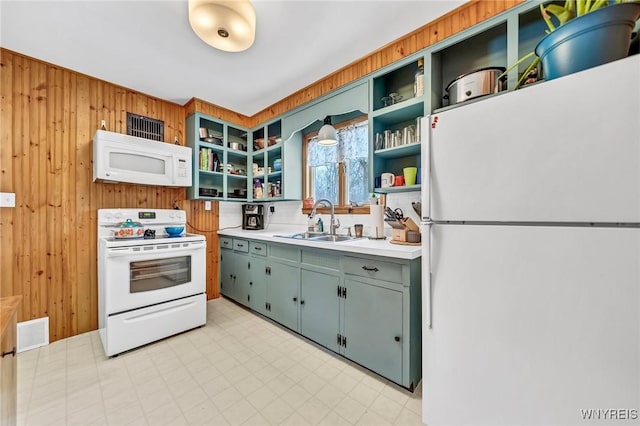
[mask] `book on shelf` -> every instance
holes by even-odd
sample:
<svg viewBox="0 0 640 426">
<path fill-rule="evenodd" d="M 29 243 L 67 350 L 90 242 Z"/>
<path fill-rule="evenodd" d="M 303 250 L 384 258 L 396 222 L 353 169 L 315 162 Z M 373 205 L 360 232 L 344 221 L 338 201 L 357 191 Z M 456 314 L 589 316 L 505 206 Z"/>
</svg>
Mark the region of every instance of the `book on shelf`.
<svg viewBox="0 0 640 426">
<path fill-rule="evenodd" d="M 210 148 L 200 148 L 199 163 L 199 169 L 207 171 L 218 171 L 219 159 L 217 153 Z"/>
</svg>

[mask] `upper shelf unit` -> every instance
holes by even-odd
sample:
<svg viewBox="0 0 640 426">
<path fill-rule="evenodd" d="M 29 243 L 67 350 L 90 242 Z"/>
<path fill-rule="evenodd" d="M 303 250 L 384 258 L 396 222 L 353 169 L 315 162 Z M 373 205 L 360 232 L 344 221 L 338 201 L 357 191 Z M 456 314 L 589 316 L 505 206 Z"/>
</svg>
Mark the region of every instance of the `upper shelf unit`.
<svg viewBox="0 0 640 426">
<path fill-rule="evenodd" d="M 247 200 L 249 192 L 247 141 L 249 130 L 237 127 L 196 112 L 188 117 L 186 129 L 187 139 L 187 145 L 191 147 L 193 152 L 193 186 L 187 189 L 187 198 L 192 199 L 217 200 Z"/>
<path fill-rule="evenodd" d="M 455 99 L 449 99 L 448 87 L 460 76 L 485 68 L 506 68 L 508 64 L 507 51 L 507 25 L 505 21 L 488 29 L 456 43 L 442 48 L 431 53 L 430 80 L 432 111 L 455 103 Z"/>
<path fill-rule="evenodd" d="M 372 107 L 369 116 L 369 132 L 371 157 L 370 180 L 373 184 L 373 191 L 380 192 L 384 189 L 380 187 L 377 178 L 383 173 L 391 173 L 402 176 L 402 169 L 406 167 L 418 167 L 420 160 L 419 119 L 424 116 L 424 87 L 425 78 L 423 64 L 425 60 L 421 57 L 417 57 L 389 69 L 373 78 L 370 103 Z M 405 185 L 393 188 L 395 192 L 420 190 L 418 185 Z"/>
<path fill-rule="evenodd" d="M 295 134 L 285 141 L 282 137 L 282 125 L 281 120 L 277 120 L 253 129 L 253 151 L 251 155 L 251 166 L 250 175 L 253 201 L 271 201 L 301 199 L 301 141 Z"/>
</svg>

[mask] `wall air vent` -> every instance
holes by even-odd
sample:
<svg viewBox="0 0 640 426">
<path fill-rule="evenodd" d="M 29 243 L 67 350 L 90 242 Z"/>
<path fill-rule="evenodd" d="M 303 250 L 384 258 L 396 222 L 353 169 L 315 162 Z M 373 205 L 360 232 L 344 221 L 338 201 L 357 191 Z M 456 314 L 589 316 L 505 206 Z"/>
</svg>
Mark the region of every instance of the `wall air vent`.
<svg viewBox="0 0 640 426">
<path fill-rule="evenodd" d="M 127 112 L 127 134 L 129 135 L 162 142 L 164 141 L 164 123 L 163 121 L 142 116 Z"/>
<path fill-rule="evenodd" d="M 18 353 L 49 344 L 49 317 L 45 317 L 17 323 L 17 351 Z"/>
</svg>

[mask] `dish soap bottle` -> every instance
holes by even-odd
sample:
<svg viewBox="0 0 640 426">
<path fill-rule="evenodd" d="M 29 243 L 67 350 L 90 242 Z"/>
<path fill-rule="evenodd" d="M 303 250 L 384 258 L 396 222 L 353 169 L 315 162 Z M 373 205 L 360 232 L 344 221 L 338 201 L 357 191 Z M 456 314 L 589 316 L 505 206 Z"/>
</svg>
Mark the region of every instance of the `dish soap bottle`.
<svg viewBox="0 0 640 426">
<path fill-rule="evenodd" d="M 315 225 L 313 219 L 313 217 L 310 213 L 308 216 L 308 231 L 311 232 L 315 231 Z"/>
<path fill-rule="evenodd" d="M 419 97 L 424 95 L 424 67 L 423 60 L 421 57 L 418 61 L 418 69 L 416 70 L 414 84 L 414 96 Z"/>
<path fill-rule="evenodd" d="M 324 232 L 323 227 L 323 222 L 321 218 L 319 218 L 317 223 L 318 225 L 318 232 Z"/>
</svg>

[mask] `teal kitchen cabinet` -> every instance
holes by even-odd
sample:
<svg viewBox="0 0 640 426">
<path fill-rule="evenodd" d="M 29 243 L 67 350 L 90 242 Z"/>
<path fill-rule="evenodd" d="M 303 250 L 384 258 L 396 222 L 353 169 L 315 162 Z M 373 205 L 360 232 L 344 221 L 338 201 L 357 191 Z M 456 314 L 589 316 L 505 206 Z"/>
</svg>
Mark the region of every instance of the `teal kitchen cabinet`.
<svg viewBox="0 0 640 426">
<path fill-rule="evenodd" d="M 421 142 L 418 138 L 419 118 L 424 116 L 424 94 L 414 95 L 414 85 L 418 68 L 418 61 L 424 61 L 423 56 L 415 56 L 391 67 L 374 77 L 371 86 L 371 104 L 373 108 L 369 115 L 369 128 L 371 145 L 371 171 L 370 182 L 375 182 L 375 177 L 379 177 L 383 173 L 391 173 L 402 176 L 404 167 L 420 167 Z M 420 191 L 420 184 L 387 187 L 373 187 L 374 191 L 379 193 L 413 191 Z M 391 92 L 400 98 L 393 102 L 390 97 Z M 407 135 L 411 134 L 411 139 L 404 140 L 406 128 L 408 130 Z M 400 135 L 400 139 L 396 140 L 395 133 Z M 424 75 L 420 78 L 424 83 Z"/>
<path fill-rule="evenodd" d="M 231 200 L 244 201 L 248 200 L 249 180 L 247 170 L 249 165 L 247 148 L 249 130 L 235 126 L 200 113 L 195 113 L 186 118 L 186 145 L 192 148 L 193 162 L 193 185 L 187 189 L 187 198 L 194 200 L 200 199 L 207 200 Z"/>
<path fill-rule="evenodd" d="M 303 249 L 301 255 L 301 278 L 300 333 L 306 337 L 335 352 L 339 351 L 341 295 L 340 256 L 336 251 Z"/>
<path fill-rule="evenodd" d="M 300 303 L 299 295 L 300 287 L 300 249 L 295 246 L 283 244 L 269 244 L 268 260 L 266 268 L 267 280 L 266 308 L 268 317 L 294 331 L 298 331 L 298 314 Z"/>
<path fill-rule="evenodd" d="M 226 237 L 221 237 L 221 293 L 317 343 L 411 390 L 419 383 L 421 376 L 421 324 L 420 259 L 408 260 L 348 253 L 332 250 Z"/>
<path fill-rule="evenodd" d="M 402 292 L 378 286 L 374 283 L 355 279 L 345 279 L 344 317 L 341 338 L 341 353 L 345 356 L 397 383 L 402 383 L 403 326 Z"/>
<path fill-rule="evenodd" d="M 249 282 L 249 307 L 262 315 L 267 315 L 266 305 L 267 297 L 267 262 L 266 258 L 267 254 L 267 243 L 250 241 Z"/>
<path fill-rule="evenodd" d="M 300 318 L 300 334 L 335 352 L 339 351 L 340 300 L 338 294 L 340 287 L 340 276 L 302 269 L 301 274 L 301 295 Z"/>
<path fill-rule="evenodd" d="M 246 306 L 249 306 L 249 298 L 250 280 L 249 271 L 250 265 L 248 253 L 248 248 L 249 242 L 245 240 L 235 239 L 221 238 L 220 244 L 221 248 L 220 253 L 220 290 L 222 294 Z"/>
<path fill-rule="evenodd" d="M 393 381 L 413 390 L 421 378 L 421 276 L 420 259 L 405 261 L 374 256 L 349 256 L 342 257 L 342 271 L 344 275 L 342 336 L 340 353 L 358 363 Z"/>
<path fill-rule="evenodd" d="M 299 134 L 283 139 L 281 120 L 275 120 L 252 130 L 253 142 L 253 151 L 250 158 L 252 162 L 251 167 L 250 183 L 253 191 L 253 186 L 256 179 L 262 186 L 262 197 L 253 196 L 252 201 L 259 201 L 300 200 L 302 196 L 302 171 L 301 167 L 302 155 L 302 140 Z"/>
<path fill-rule="evenodd" d="M 228 297 L 232 297 L 233 291 L 233 272 L 232 263 L 234 262 L 233 251 L 233 239 L 228 237 L 220 237 L 220 264 L 219 271 L 220 293 Z"/>
</svg>

